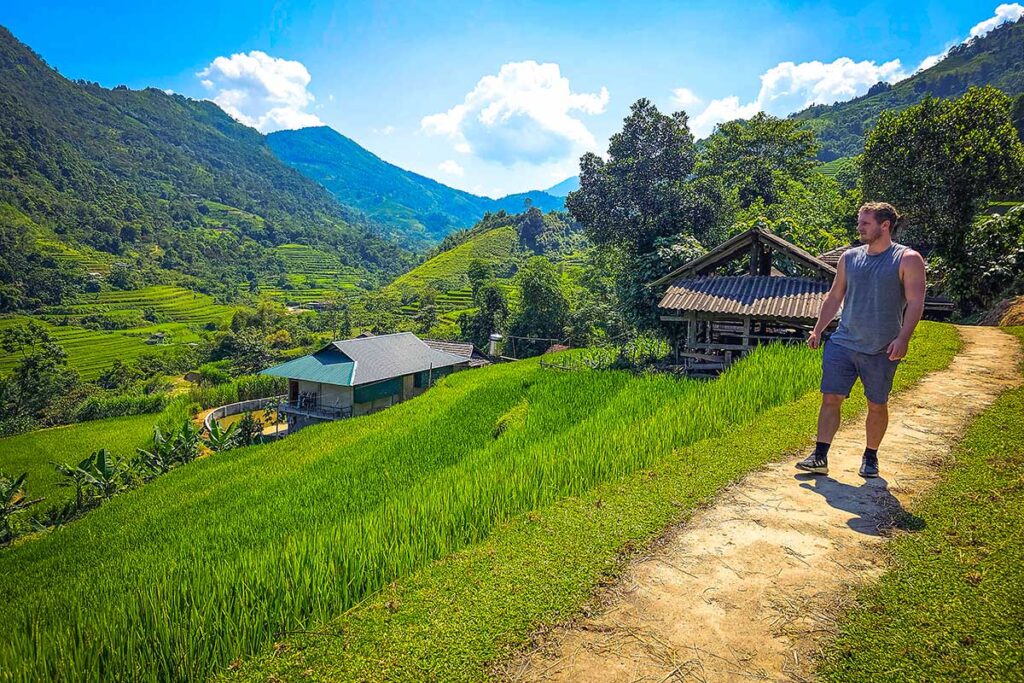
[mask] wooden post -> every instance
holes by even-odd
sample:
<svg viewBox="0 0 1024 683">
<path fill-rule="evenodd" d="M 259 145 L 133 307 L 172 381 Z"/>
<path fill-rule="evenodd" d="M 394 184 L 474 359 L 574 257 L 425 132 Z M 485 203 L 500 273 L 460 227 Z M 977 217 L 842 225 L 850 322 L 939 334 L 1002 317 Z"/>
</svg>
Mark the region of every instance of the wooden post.
<svg viewBox="0 0 1024 683">
<path fill-rule="evenodd" d="M 745 316 L 743 320 L 743 347 L 750 347 L 751 324 L 751 320 L 750 316 Z"/>
<path fill-rule="evenodd" d="M 748 271 L 750 275 L 756 275 L 759 273 L 761 258 L 761 248 L 759 240 L 754 236 L 750 250 L 750 262 Z"/>
</svg>

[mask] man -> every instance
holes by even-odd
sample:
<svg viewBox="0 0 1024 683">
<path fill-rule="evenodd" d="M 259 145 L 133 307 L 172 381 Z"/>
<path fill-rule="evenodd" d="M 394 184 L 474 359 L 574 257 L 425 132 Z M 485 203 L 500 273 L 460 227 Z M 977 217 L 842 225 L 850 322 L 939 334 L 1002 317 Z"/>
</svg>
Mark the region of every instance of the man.
<svg viewBox="0 0 1024 683">
<path fill-rule="evenodd" d="M 862 245 L 848 250 L 839 259 L 836 278 L 822 305 L 818 320 L 807 341 L 812 350 L 819 347 L 821 334 L 842 306 L 842 314 L 838 328 L 825 345 L 822 363 L 823 372 L 821 384 L 822 400 L 818 418 L 817 443 L 813 453 L 796 465 L 801 471 L 827 475 L 830 444 L 839 426 L 841 405 L 858 377 L 862 380 L 868 404 L 866 443 L 859 474 L 866 478 L 879 476 L 877 452 L 888 425 L 887 402 L 898 363 L 906 355 L 909 341 L 922 315 L 925 295 L 925 262 L 918 252 L 892 241 L 892 233 L 901 218 L 889 203 L 871 202 L 861 206 L 858 217 L 858 232 Z"/>
</svg>

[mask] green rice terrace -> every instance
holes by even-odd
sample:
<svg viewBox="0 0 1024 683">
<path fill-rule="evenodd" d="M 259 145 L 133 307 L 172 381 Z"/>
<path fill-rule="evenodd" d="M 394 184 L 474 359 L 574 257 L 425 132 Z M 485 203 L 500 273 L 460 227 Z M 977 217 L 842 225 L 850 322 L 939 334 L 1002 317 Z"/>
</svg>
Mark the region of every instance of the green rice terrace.
<svg viewBox="0 0 1024 683">
<path fill-rule="evenodd" d="M 11 316 L 0 318 L 0 329 L 22 325 L 32 320 L 44 326 L 68 353 L 70 365 L 79 371 L 85 380 L 95 379 L 116 360 L 128 361 L 144 353 L 165 348 L 167 344 L 191 343 L 198 340 L 197 328 L 209 324 L 220 324 L 230 316 L 231 308 L 215 303 L 211 297 L 175 286 L 159 285 L 131 291 L 116 290 L 80 295 L 74 303 L 48 307 L 38 316 Z M 19 360 L 15 355 L 7 354 L 0 358 L 0 374 L 11 370 Z M 93 329 L 82 326 L 101 318 L 119 329 Z"/>
<path fill-rule="evenodd" d="M 464 546 L 484 539 L 506 520 L 660 462 L 678 448 L 710 438 L 815 389 L 818 377 L 817 355 L 800 347 L 765 347 L 711 382 L 610 371 L 559 372 L 531 360 L 452 375 L 423 397 L 370 416 L 309 428 L 280 443 L 233 451 L 200 460 L 115 499 L 63 530 L 38 538 L 27 537 L 0 556 L 0 587 L 9 598 L 0 609 L 0 667 L 13 680 L 194 680 L 225 669 L 232 661 L 270 648 L 280 633 L 314 627 L 346 611 L 388 584 Z"/>
<path fill-rule="evenodd" d="M 286 244 L 275 248 L 274 253 L 285 263 L 286 273 L 261 283 L 261 292 L 290 305 L 300 305 L 315 301 L 321 301 L 332 296 L 340 294 L 346 297 L 358 295 L 363 289 L 365 274 L 357 269 L 342 265 L 339 259 L 331 254 L 305 245 L 295 244 Z"/>
</svg>

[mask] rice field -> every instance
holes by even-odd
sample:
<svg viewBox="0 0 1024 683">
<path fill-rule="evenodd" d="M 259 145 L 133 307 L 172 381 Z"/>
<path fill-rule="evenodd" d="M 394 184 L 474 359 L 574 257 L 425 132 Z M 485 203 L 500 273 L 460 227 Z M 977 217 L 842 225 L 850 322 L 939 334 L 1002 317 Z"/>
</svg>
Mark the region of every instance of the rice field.
<svg viewBox="0 0 1024 683">
<path fill-rule="evenodd" d="M 99 420 L 40 430 L 0 439 L 0 470 L 9 475 L 17 476 L 24 472 L 28 474 L 25 484 L 30 498 L 45 498 L 40 508 L 55 507 L 74 499 L 74 489 L 58 486 L 61 478 L 51 463 L 77 463 L 97 449 L 106 448 L 116 455 L 135 455 L 135 448 L 144 447 L 150 440 L 158 417 L 156 413 Z"/>
<path fill-rule="evenodd" d="M 658 462 L 675 450 L 748 422 L 764 410 L 793 400 L 817 386 L 820 358 L 800 347 L 762 348 L 712 383 L 596 370 L 564 374 L 527 361 L 453 374 L 423 396 L 374 415 L 309 428 L 275 444 L 238 450 L 197 461 L 119 497 L 58 533 L 24 542 L 0 554 L 0 670 L 9 680 L 195 680 L 222 671 L 233 661 L 265 650 L 284 632 L 310 628 L 340 614 L 390 582 L 490 534 L 500 522 Z"/>
<path fill-rule="evenodd" d="M 343 265 L 337 257 L 329 253 L 305 245 L 295 244 L 285 244 L 276 248 L 275 252 L 283 261 L 287 270 L 286 280 L 289 284 L 288 288 L 281 287 L 277 280 L 268 281 L 261 285 L 261 292 L 289 304 L 302 304 L 325 299 L 328 295 L 339 292 L 351 295 L 358 294 L 361 290 L 361 283 L 365 274 L 357 269 Z"/>
<path fill-rule="evenodd" d="M 231 308 L 216 303 L 211 296 L 170 285 L 157 285 L 135 290 L 116 290 L 80 295 L 74 303 L 56 307 L 49 307 L 43 312 L 49 316 L 67 316 L 73 319 L 86 315 L 100 313 L 132 313 L 152 309 L 158 315 L 171 321 L 201 324 L 224 321 L 230 314 Z"/>
<path fill-rule="evenodd" d="M 470 264 L 476 259 L 498 263 L 508 259 L 518 241 L 518 234 L 513 226 L 494 229 L 477 236 L 451 250 L 443 252 L 394 280 L 389 287 L 401 292 L 413 292 L 418 293 L 427 287 L 432 287 L 442 292 L 465 289 L 470 284 L 467 275 Z"/>
</svg>

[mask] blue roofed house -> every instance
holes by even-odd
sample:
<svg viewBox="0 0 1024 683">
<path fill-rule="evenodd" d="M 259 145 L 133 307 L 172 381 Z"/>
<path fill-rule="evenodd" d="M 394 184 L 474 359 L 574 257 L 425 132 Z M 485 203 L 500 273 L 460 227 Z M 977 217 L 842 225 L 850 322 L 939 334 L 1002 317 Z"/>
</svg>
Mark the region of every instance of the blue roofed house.
<svg viewBox="0 0 1024 683">
<path fill-rule="evenodd" d="M 313 423 L 361 415 L 385 408 L 421 393 L 441 377 L 468 366 L 470 359 L 430 347 L 412 333 L 403 333 L 363 337 L 333 342 L 316 352 L 264 370 L 261 374 L 287 378 L 289 382 L 287 398 L 279 408 L 279 413 L 287 419 L 289 433 Z"/>
</svg>

